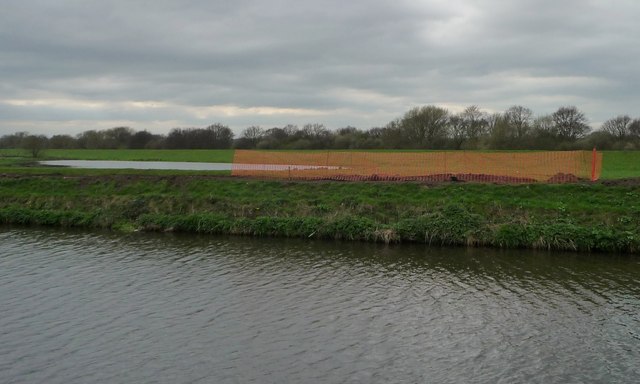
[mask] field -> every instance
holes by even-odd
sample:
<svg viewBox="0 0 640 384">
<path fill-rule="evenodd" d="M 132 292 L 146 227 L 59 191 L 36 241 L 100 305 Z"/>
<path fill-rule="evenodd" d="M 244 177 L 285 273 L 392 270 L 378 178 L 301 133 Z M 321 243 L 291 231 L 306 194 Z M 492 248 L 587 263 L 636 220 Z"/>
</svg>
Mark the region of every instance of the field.
<svg viewBox="0 0 640 384">
<path fill-rule="evenodd" d="M 214 162 L 229 163 L 233 161 L 233 150 L 67 150 L 54 149 L 44 151 L 42 159 L 96 160 L 160 161 Z M 603 156 L 603 163 L 602 180 L 640 177 L 640 151 L 604 151 Z M 0 172 L 19 173 L 35 173 L 39 172 L 50 173 L 68 173 L 77 174 L 79 170 L 59 169 L 47 169 L 40 167 L 34 167 L 33 159 L 29 157 L 27 152 L 22 150 L 2 149 L 0 153 Z M 80 173 L 98 174 L 121 173 L 150 174 L 167 174 L 167 172 L 151 171 L 115 171 L 106 172 L 99 170 L 93 171 L 85 170 Z M 211 171 L 207 172 L 200 171 L 194 173 L 199 174 L 205 173 L 228 174 L 228 172 Z M 172 171 L 169 173 L 186 173 L 183 171 Z M 185 172 L 191 174 L 195 172 Z"/>
<path fill-rule="evenodd" d="M 39 166 L 21 151 L 1 150 L 0 155 L 0 223 L 8 224 L 94 227 L 128 231 L 173 231 L 261 236 L 277 236 L 387 242 L 420 242 L 435 245 L 456 245 L 639 253 L 640 246 L 640 152 L 604 152 L 603 179 L 601 183 L 506 185 L 449 182 L 438 184 L 405 183 L 307 182 L 271 181 L 228 177 L 229 172 L 134 170 L 91 170 Z M 49 159 L 143 160 L 232 162 L 233 151 L 49 151 L 44 154 Z"/>
</svg>

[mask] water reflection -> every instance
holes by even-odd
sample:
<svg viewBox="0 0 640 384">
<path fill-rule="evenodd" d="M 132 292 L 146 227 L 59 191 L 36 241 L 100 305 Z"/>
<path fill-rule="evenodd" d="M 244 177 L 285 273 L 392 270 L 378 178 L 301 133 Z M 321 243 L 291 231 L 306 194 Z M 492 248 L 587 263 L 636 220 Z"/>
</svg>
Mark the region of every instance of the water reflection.
<svg viewBox="0 0 640 384">
<path fill-rule="evenodd" d="M 407 245 L 387 247 L 373 244 L 199 236 L 45 231 L 29 229 L 6 229 L 0 232 L 0 376 L 13 381 L 82 382 L 147 381 L 170 382 L 483 382 L 556 382 L 573 381 L 632 382 L 640 372 L 636 361 L 640 361 L 640 262 L 632 256 L 558 254 L 476 249 L 441 249 Z"/>
</svg>

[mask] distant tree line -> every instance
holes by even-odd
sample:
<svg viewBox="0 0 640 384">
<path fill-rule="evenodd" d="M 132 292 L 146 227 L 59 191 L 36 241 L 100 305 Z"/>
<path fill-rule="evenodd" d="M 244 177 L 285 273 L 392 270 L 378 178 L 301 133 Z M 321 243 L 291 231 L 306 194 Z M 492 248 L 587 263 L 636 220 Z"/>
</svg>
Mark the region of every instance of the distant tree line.
<svg viewBox="0 0 640 384">
<path fill-rule="evenodd" d="M 488 114 L 473 104 L 460 113 L 453 113 L 444 108 L 432 105 L 412 108 L 402 116 L 381 127 L 376 127 L 364 130 L 349 126 L 332 131 L 321 124 L 306 124 L 300 128 L 295 125 L 265 129 L 258 126 L 247 127 L 237 139 L 230 128 L 221 124 L 214 124 L 204 128 L 174 128 L 167 135 L 153 134 L 145 130 L 136 131 L 128 127 L 119 127 L 103 130 L 89 130 L 75 136 L 65 135 L 56 135 L 49 137 L 20 132 L 0 137 L 0 148 L 28 148 L 35 158 L 44 148 L 69 149 L 224 149 L 232 148 L 253 149 L 553 149 L 560 150 L 597 148 L 602 149 L 640 149 L 640 118 L 632 118 L 626 115 L 614 117 L 604 122 L 599 130 L 592 131 L 584 113 L 574 106 L 563 106 L 550 115 L 534 116 L 532 110 L 523 106 L 515 105 L 501 113 Z"/>
</svg>

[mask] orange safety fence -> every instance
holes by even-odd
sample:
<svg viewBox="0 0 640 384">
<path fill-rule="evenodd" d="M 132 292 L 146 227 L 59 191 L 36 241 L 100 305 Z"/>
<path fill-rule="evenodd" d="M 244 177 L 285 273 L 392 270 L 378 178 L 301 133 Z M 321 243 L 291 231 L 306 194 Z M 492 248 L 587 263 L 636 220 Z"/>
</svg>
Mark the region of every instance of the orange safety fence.
<svg viewBox="0 0 640 384">
<path fill-rule="evenodd" d="M 424 152 L 335 151 L 277 151 L 235 150 L 232 168 L 232 176 L 239 176 L 278 179 L 331 180 L 446 181 L 454 180 L 499 183 L 523 183 L 546 182 L 550 183 L 573 182 L 581 180 L 598 180 L 602 166 L 602 154 L 598 152 L 594 151 L 493 152 L 442 151 Z"/>
</svg>

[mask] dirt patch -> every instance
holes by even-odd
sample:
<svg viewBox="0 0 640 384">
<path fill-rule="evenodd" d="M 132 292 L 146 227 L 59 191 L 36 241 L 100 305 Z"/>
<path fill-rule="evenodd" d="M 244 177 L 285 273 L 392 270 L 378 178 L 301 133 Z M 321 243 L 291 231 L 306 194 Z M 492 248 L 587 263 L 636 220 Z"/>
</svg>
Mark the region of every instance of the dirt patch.
<svg viewBox="0 0 640 384">
<path fill-rule="evenodd" d="M 583 181 L 587 181 L 582 179 L 581 179 L 576 176 L 572 174 L 558 173 L 547 180 L 547 183 L 551 183 L 555 184 L 560 183 L 577 183 Z"/>
<path fill-rule="evenodd" d="M 632 187 L 640 186 L 640 178 L 624 178 L 620 179 L 616 179 L 606 180 L 601 181 L 601 184 L 609 186 L 634 186 Z"/>
<path fill-rule="evenodd" d="M 536 183 L 536 179 L 521 177 L 501 176 L 486 174 L 453 174 L 448 173 L 444 174 L 439 174 L 416 176 L 377 175 L 379 174 L 367 175 L 337 175 L 326 177 L 319 177 L 303 179 L 293 179 L 291 180 L 326 181 L 366 182 L 413 182 L 436 183 L 461 182 L 475 182 L 486 183 L 509 184 Z"/>
</svg>

